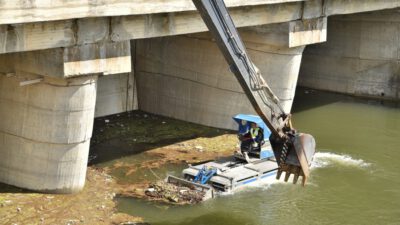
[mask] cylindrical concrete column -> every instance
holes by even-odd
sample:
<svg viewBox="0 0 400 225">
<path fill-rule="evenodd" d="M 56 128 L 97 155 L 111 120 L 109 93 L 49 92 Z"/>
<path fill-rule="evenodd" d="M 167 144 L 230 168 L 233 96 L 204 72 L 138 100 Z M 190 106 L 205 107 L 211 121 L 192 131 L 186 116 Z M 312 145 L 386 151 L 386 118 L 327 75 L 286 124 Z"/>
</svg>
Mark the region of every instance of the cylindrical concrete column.
<svg viewBox="0 0 400 225">
<path fill-rule="evenodd" d="M 20 86 L 20 82 L 26 79 L 34 79 L 29 76 L 16 75 L 11 77 L 0 76 L 0 125 L 0 181 L 5 183 L 32 190 L 59 193 L 70 193 L 78 191 L 84 187 L 90 139 L 92 133 L 96 94 L 97 76 L 86 76 L 77 78 L 63 79 L 44 78 L 40 83 L 24 86 Z"/>
</svg>

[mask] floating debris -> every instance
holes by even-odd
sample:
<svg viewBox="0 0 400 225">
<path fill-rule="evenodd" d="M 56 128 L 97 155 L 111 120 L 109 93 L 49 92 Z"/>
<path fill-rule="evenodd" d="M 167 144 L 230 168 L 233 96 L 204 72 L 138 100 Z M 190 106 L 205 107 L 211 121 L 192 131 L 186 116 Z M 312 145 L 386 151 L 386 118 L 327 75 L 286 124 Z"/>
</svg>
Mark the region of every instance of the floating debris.
<svg viewBox="0 0 400 225">
<path fill-rule="evenodd" d="M 168 183 L 164 181 L 159 181 L 154 184 L 149 185 L 149 188 L 145 192 L 145 194 L 155 200 L 159 200 L 171 203 L 178 204 L 194 204 L 202 201 L 205 194 L 194 189 L 188 188 L 190 187 L 179 186 Z"/>
</svg>

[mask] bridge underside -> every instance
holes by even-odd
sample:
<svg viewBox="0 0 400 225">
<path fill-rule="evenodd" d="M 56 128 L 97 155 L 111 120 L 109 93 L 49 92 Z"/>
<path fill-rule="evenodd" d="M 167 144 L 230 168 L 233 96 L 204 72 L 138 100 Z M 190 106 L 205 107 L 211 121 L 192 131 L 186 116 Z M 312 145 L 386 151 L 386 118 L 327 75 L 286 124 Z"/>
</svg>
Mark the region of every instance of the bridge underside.
<svg viewBox="0 0 400 225">
<path fill-rule="evenodd" d="M 0 25 L 0 62 L 0 155 L 0 182 L 39 191 L 69 193 L 80 190 L 84 185 L 89 147 L 94 117 L 108 115 L 136 109 L 215 127 L 234 129 L 231 117 L 238 113 L 255 113 L 209 34 L 204 32 L 204 27 L 189 27 L 182 23 L 194 11 L 174 14 L 155 14 L 144 20 L 142 16 L 65 20 L 28 24 Z M 267 5 L 261 10 L 251 6 L 247 9 L 235 8 L 236 15 L 248 15 L 252 10 L 260 15 L 256 24 L 249 24 L 244 16 L 240 21 L 242 27 L 240 31 L 251 57 L 283 104 L 286 111 L 290 111 L 298 78 L 303 85 L 335 91 L 392 95 L 398 98 L 399 90 L 398 47 L 400 32 L 396 10 L 390 17 L 377 15 L 371 21 L 369 14 L 344 17 L 336 17 L 329 21 L 328 43 L 308 48 L 302 64 L 303 51 L 306 45 L 327 41 L 327 15 L 336 14 L 330 6 L 335 5 L 343 7 L 347 1 L 323 1 L 314 0 L 309 2 L 285 1 L 287 8 L 277 5 Z M 357 1 L 359 8 L 348 8 L 348 13 L 376 7 L 377 0 Z M 398 85 L 385 90 L 374 86 L 372 93 L 367 86 L 378 79 L 381 83 L 392 82 Z M 398 7 L 397 2 L 393 2 L 385 7 Z M 282 14 L 273 14 L 273 9 L 279 9 Z M 272 21 L 265 21 L 266 15 L 271 15 Z M 127 28 L 136 24 L 137 30 Z M 352 81 L 343 89 L 347 80 Z M 326 7 L 326 16 L 321 14 Z M 175 36 L 184 32 L 191 33 Z"/>
</svg>

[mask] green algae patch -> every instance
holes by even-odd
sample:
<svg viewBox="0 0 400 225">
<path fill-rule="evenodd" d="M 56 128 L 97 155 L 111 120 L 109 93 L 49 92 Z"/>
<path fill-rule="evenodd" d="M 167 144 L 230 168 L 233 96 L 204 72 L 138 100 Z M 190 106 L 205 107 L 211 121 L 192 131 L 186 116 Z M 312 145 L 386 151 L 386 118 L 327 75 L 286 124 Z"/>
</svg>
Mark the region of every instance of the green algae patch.
<svg viewBox="0 0 400 225">
<path fill-rule="evenodd" d="M 111 139 L 119 138 L 127 144 L 133 145 L 140 144 L 152 144 L 157 146 L 162 145 L 167 141 L 174 142 L 201 137 L 210 137 L 219 135 L 230 132 L 228 131 L 200 125 L 179 120 L 146 113 L 139 111 L 135 111 L 126 113 L 95 119 L 95 128 L 92 140 L 92 144 L 96 144 L 105 142 Z"/>
</svg>

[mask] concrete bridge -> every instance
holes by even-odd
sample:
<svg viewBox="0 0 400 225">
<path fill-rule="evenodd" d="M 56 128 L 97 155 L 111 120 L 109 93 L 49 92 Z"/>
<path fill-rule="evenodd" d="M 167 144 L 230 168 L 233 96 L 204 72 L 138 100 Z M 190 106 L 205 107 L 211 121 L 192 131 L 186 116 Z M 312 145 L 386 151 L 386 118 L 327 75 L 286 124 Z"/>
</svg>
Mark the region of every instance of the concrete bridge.
<svg viewBox="0 0 400 225">
<path fill-rule="evenodd" d="M 218 50 L 190 0 L 90 0 L 50 1 L 40 0 L 22 1 L 0 0 L 0 182 L 38 191 L 65 193 L 79 191 L 84 185 L 89 146 L 95 116 L 102 116 L 137 109 L 215 127 L 233 128 L 230 117 L 237 113 L 253 113 L 251 106 Z M 299 76 L 300 85 L 352 94 L 399 98 L 399 85 L 400 0 L 253 0 L 226 0 L 251 56 L 283 103 L 286 110 L 290 110 Z M 307 45 L 312 45 L 303 52 Z"/>
</svg>

